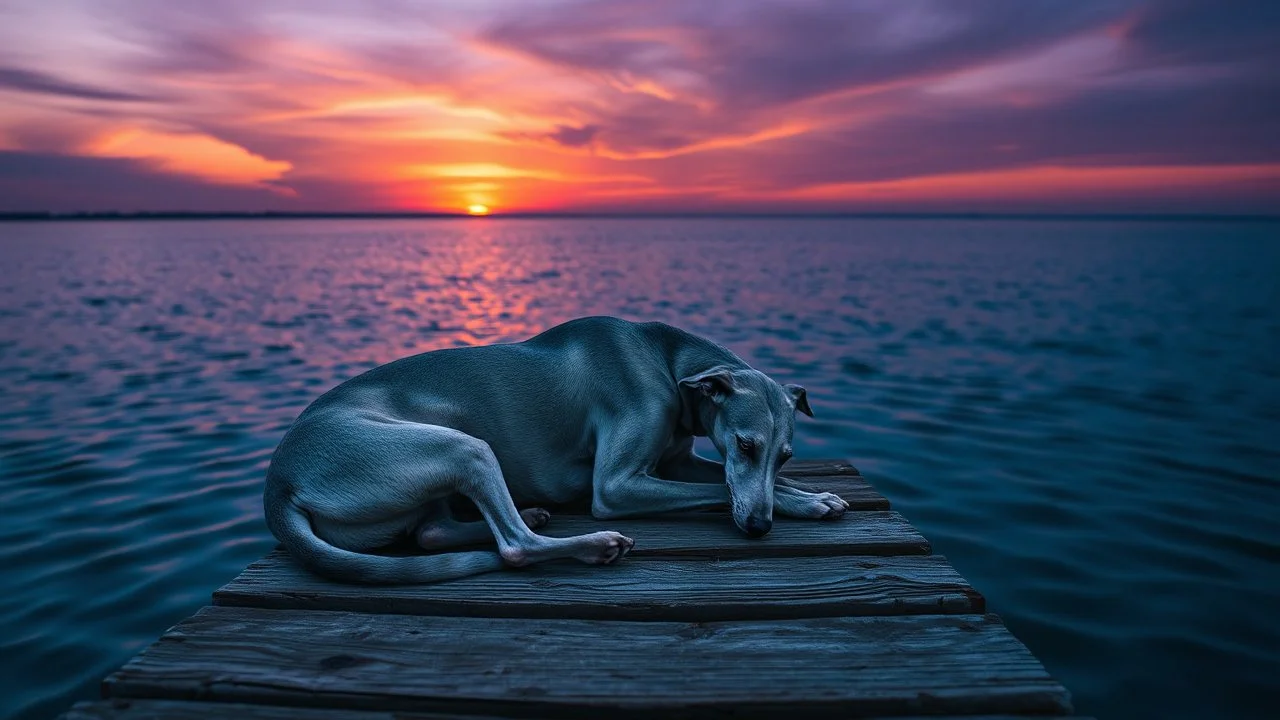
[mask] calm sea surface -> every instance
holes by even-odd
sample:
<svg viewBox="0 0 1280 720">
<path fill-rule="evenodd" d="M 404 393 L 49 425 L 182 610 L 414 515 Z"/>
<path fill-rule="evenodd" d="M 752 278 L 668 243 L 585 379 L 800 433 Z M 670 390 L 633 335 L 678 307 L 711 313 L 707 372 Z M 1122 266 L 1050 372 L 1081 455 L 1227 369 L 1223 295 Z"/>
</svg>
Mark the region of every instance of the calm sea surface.
<svg viewBox="0 0 1280 720">
<path fill-rule="evenodd" d="M 778 379 L 806 384 L 817 418 L 797 423 L 798 456 L 848 456 L 989 599 L 991 607 L 1073 692 L 1080 711 L 1104 718 L 1250 716 L 1274 710 L 1280 662 L 1280 224 L 906 220 L 484 220 L 444 221 L 257 221 L 0 224 L 0 706 L 3 717 L 47 717 L 96 692 L 99 679 L 208 600 L 211 592 L 274 545 L 261 519 L 261 486 L 269 455 L 292 419 L 322 391 L 370 367 L 413 353 L 459 345 L 521 340 L 561 321 L 590 313 L 663 320 L 715 338 Z"/>
</svg>

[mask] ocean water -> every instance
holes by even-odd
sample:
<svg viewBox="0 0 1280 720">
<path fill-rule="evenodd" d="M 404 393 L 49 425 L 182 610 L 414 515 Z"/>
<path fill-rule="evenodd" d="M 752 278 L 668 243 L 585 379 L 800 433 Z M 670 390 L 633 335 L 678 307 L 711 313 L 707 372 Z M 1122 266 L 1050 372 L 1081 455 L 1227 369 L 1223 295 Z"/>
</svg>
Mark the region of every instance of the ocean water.
<svg viewBox="0 0 1280 720">
<path fill-rule="evenodd" d="M 1103 718 L 1262 717 L 1275 708 L 1280 662 L 1280 223 L 900 220 L 465 220 L 406 221 L 245 221 L 0 224 L 0 684 L 0 716 L 44 718 L 96 693 L 98 680 L 208 600 L 210 593 L 274 545 L 261 518 L 260 489 L 270 453 L 292 419 L 322 391 L 374 365 L 433 348 L 523 339 L 558 322 L 591 313 L 670 322 L 717 339 L 778 379 L 806 384 L 817 418 L 798 421 L 798 456 L 848 456 L 988 598 L 991 607 L 1073 692 L 1079 711 Z"/>
</svg>

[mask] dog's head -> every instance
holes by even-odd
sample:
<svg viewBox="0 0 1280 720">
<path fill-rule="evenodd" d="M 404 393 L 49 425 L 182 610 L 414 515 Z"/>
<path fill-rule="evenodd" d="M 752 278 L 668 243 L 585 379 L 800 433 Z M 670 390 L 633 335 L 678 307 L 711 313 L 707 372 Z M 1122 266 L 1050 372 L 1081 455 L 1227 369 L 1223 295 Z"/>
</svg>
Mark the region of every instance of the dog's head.
<svg viewBox="0 0 1280 720">
<path fill-rule="evenodd" d="M 726 477 L 732 501 L 732 513 L 736 526 L 750 537 L 761 537 L 771 529 L 772 521 L 774 484 L 778 470 L 792 455 L 792 440 L 796 410 L 812 417 L 804 388 L 798 385 L 781 385 L 757 370 L 717 367 L 683 379 L 679 383 L 692 424 L 708 436 L 724 458 Z"/>
</svg>

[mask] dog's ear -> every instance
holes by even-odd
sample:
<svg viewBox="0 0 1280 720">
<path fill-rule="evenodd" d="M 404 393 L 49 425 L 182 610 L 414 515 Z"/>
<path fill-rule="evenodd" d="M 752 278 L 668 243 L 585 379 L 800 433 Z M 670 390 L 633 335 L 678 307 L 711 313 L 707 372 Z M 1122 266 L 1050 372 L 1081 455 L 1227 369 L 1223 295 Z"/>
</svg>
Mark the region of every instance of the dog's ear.
<svg viewBox="0 0 1280 720">
<path fill-rule="evenodd" d="M 795 384 L 788 384 L 783 386 L 790 394 L 794 398 L 796 410 L 812 418 L 813 414 L 808 402 L 806 389 L 802 386 Z"/>
<path fill-rule="evenodd" d="M 704 399 L 710 401 L 717 409 L 734 390 L 734 382 L 731 369 L 723 366 L 718 366 L 702 372 L 679 380 L 678 385 L 681 401 L 681 426 L 695 436 L 704 436 L 708 434 L 708 430 L 703 421 L 713 412 L 712 407 L 701 403 Z"/>
<path fill-rule="evenodd" d="M 700 373 L 681 379 L 679 385 L 682 391 L 692 392 L 702 397 L 709 398 L 718 403 L 733 392 L 734 382 L 730 369 L 725 367 L 716 367 Z"/>
</svg>

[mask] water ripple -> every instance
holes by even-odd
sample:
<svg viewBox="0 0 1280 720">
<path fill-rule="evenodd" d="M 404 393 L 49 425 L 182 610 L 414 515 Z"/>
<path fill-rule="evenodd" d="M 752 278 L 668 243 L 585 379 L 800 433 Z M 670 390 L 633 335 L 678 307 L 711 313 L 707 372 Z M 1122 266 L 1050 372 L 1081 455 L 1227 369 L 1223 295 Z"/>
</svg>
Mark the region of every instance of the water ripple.
<svg viewBox="0 0 1280 720">
<path fill-rule="evenodd" d="M 9 717 L 46 717 L 96 692 L 98 679 L 210 598 L 209 593 L 273 546 L 260 515 L 261 481 L 270 453 L 293 417 L 323 390 L 366 369 L 406 354 L 453 346 L 519 340 L 570 317 L 595 313 L 671 322 L 719 339 L 770 374 L 807 385 L 818 419 L 798 424 L 798 454 L 850 456 L 989 599 L 991 606 L 1073 691 L 1080 711 L 1104 717 L 1247 716 L 1273 693 L 1280 639 L 1280 533 L 1274 520 L 1280 476 L 1280 252 L 1275 224 L 647 220 L 277 222 L 7 224 L 0 227 L 0 492 L 7 522 L 0 526 L 0 655 L 9 659 L 0 677 Z"/>
</svg>

